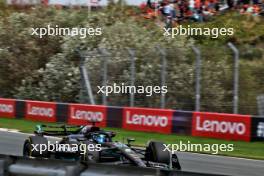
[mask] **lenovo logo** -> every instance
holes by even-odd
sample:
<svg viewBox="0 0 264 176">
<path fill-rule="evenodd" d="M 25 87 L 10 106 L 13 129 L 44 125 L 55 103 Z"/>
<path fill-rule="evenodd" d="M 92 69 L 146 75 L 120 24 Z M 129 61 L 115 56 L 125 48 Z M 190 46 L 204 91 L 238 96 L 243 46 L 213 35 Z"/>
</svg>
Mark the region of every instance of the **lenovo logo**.
<svg viewBox="0 0 264 176">
<path fill-rule="evenodd" d="M 237 140 L 250 141 L 251 125 L 251 117 L 248 115 L 229 114 L 200 112 L 194 112 L 193 114 L 192 127 L 192 135 L 194 136 L 209 137 L 230 140 Z"/>
<path fill-rule="evenodd" d="M 82 120 L 93 121 L 102 122 L 104 118 L 104 116 L 102 112 L 95 112 L 91 111 L 77 110 L 75 111 L 73 107 L 72 109 L 72 113 L 71 115 L 72 119 L 77 119 Z"/>
<path fill-rule="evenodd" d="M 168 126 L 168 117 L 164 116 L 146 115 L 133 114 L 132 116 L 130 113 L 130 111 L 126 111 L 126 123 L 129 124 L 138 125 L 149 126 L 160 127 L 164 127 Z"/>
<path fill-rule="evenodd" d="M 12 105 L 4 104 L 0 104 L 0 112 L 7 113 L 13 113 L 14 109 Z"/>
<path fill-rule="evenodd" d="M 146 108 L 133 108 L 127 107 L 123 109 L 123 114 L 122 127 L 125 129 L 137 131 L 156 132 L 164 133 L 167 134 L 171 133 L 172 123 L 173 111 L 169 110 L 165 110 Z"/>
<path fill-rule="evenodd" d="M 51 108 L 47 108 L 35 106 L 31 106 L 29 103 L 28 108 L 28 114 L 31 115 L 38 116 L 53 117 L 54 115 L 54 110 Z"/>
<path fill-rule="evenodd" d="M 240 122 L 219 121 L 217 120 L 205 120 L 201 121 L 201 117 L 199 116 L 197 116 L 196 119 L 196 130 L 199 131 L 212 132 L 221 133 L 226 134 L 224 133 L 234 134 L 243 135 L 246 133 L 246 129 L 247 129 L 245 124 Z"/>
<path fill-rule="evenodd" d="M 47 122 L 56 122 L 56 103 L 48 102 L 30 101 L 26 101 L 26 116 L 25 118 L 29 120 L 33 120 Z"/>
<path fill-rule="evenodd" d="M 74 125 L 82 125 L 86 124 L 90 122 L 98 122 L 97 126 L 104 127 L 106 126 L 107 116 L 107 110 L 105 106 L 95 106 L 91 105 L 75 104 L 71 104 L 69 108 L 69 114 L 70 116 L 68 120 L 68 123 Z"/>
</svg>

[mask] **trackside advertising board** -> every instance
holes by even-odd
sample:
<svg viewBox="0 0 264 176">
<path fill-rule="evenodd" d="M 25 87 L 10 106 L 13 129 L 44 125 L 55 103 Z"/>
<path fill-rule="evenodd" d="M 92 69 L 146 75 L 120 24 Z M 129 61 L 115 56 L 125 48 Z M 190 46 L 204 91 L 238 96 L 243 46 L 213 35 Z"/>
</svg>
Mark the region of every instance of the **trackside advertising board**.
<svg viewBox="0 0 264 176">
<path fill-rule="evenodd" d="M 93 105 L 60 103 L 53 102 L 33 101 L 9 99 L 0 98 L 0 118 L 14 118 L 38 121 L 43 122 L 57 122 L 66 123 L 74 125 L 81 125 L 92 124 L 88 121 L 98 121 L 98 126 L 103 127 L 110 127 L 121 128 L 133 131 L 137 131 L 154 132 L 166 134 L 172 134 L 170 133 L 204 137 L 208 137 L 228 140 L 253 141 L 264 141 L 264 118 L 247 115 L 228 114 L 220 113 L 195 112 L 187 111 L 179 111 L 167 109 L 138 108 L 126 107 L 113 107 Z"/>
<path fill-rule="evenodd" d="M 94 121 L 99 122 L 95 125 L 102 127 L 104 127 L 106 126 L 107 116 L 107 108 L 104 106 L 85 105 L 81 104 L 70 104 L 69 107 L 69 116 L 68 123 L 74 125 L 81 125 L 92 124 L 88 121 Z"/>
<path fill-rule="evenodd" d="M 0 117 L 4 117 L 13 118 L 15 117 L 15 100 L 9 99 L 4 99 L 0 98 Z"/>
<path fill-rule="evenodd" d="M 125 107 L 123 110 L 123 128 L 126 129 L 136 131 L 156 132 L 168 134 L 171 133 L 172 127 L 173 110 L 165 110 L 155 109 L 139 108 L 135 108 Z"/>
<path fill-rule="evenodd" d="M 210 113 L 194 112 L 193 114 L 192 129 L 192 135 L 195 136 L 208 137 L 224 139 L 229 140 L 235 140 L 250 141 L 251 129 L 251 118 L 250 116 L 242 115 L 230 114 Z"/>
<path fill-rule="evenodd" d="M 28 120 L 33 120 L 47 122 L 55 122 L 57 121 L 56 116 L 56 103 L 50 102 L 31 101 L 26 101 L 26 107 L 25 118 Z"/>
</svg>

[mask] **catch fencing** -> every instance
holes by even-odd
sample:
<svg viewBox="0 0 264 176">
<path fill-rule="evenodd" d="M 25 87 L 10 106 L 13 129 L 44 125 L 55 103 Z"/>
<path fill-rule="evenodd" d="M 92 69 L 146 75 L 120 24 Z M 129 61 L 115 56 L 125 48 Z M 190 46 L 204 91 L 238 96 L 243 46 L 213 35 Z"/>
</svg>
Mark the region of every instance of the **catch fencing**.
<svg viewBox="0 0 264 176">
<path fill-rule="evenodd" d="M 250 58 L 247 54 L 252 48 L 243 50 L 239 49 L 232 43 L 218 47 L 210 46 L 210 50 L 205 46 L 196 46 L 189 44 L 184 48 L 173 46 L 166 48 L 162 48 L 158 46 L 140 50 L 131 48 L 123 49 L 113 49 L 99 48 L 91 50 L 78 50 L 78 54 L 81 61 L 80 68 L 82 74 L 81 83 L 82 90 L 79 99 L 74 100 L 78 102 L 92 104 L 102 104 L 108 106 L 121 106 L 183 109 L 190 111 L 214 111 L 223 113 L 246 114 L 257 114 L 257 105 L 256 96 L 262 92 L 263 83 L 261 81 L 257 82 L 253 82 L 248 86 L 249 82 L 254 78 L 255 70 L 260 69 L 249 65 L 244 61 Z M 119 85 L 124 84 L 131 87 L 136 86 L 167 86 L 169 92 L 165 93 L 153 93 L 150 97 L 145 94 L 133 93 L 122 93 L 117 94 L 113 93 L 107 95 L 103 93 L 98 93 L 97 85 L 104 86 L 113 86 L 115 83 Z M 252 57 L 262 57 L 253 55 Z M 255 86 L 259 86 L 258 91 Z"/>
<path fill-rule="evenodd" d="M 83 125 L 90 124 L 90 121 L 98 121 L 98 126 L 103 127 L 112 127 L 135 131 L 152 132 L 167 134 L 179 134 L 195 136 L 215 138 L 228 140 L 253 141 L 264 141 L 264 118 L 247 115 L 216 113 L 201 112 L 181 111 L 169 109 L 138 108 L 134 107 L 117 107 L 79 104 L 47 102 L 9 99 L 4 99 L 0 98 L 0 117 L 24 119 L 45 122 L 60 122 L 75 125 Z"/>
</svg>

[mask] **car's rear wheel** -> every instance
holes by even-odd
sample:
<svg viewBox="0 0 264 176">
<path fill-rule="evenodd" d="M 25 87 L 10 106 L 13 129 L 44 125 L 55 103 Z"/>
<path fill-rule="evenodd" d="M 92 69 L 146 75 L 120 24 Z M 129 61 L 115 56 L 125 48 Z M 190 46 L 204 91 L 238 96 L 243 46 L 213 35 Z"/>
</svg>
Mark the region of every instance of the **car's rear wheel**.
<svg viewBox="0 0 264 176">
<path fill-rule="evenodd" d="M 26 157 L 33 157 L 48 158 L 49 156 L 48 145 L 48 141 L 45 137 L 39 136 L 30 136 L 29 138 L 25 140 L 23 150 L 23 156 Z"/>
</svg>

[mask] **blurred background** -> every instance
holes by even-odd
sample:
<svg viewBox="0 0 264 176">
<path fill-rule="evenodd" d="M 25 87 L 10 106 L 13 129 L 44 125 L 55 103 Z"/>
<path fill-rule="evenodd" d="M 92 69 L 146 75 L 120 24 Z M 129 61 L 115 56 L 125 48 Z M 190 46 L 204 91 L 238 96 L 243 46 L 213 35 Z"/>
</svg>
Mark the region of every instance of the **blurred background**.
<svg viewBox="0 0 264 176">
<path fill-rule="evenodd" d="M 7 1 L 1 1 L 0 8 L 0 97 L 63 102 L 72 102 L 91 103 L 91 94 L 95 104 L 104 104 L 112 106 L 128 106 L 166 108 L 185 110 L 198 110 L 203 111 L 263 115 L 263 97 L 261 96 L 264 92 L 264 35 L 263 2 L 239 1 L 199 1 L 193 6 L 191 1 L 88 1 Z M 114 85 L 112 83 L 141 86 L 157 86 L 164 85 L 168 86 L 168 93 L 164 96 L 158 94 L 148 97 L 143 94 L 125 95 L 113 94 L 107 97 L 97 93 L 99 85 Z M 209 36 L 177 36 L 173 39 L 163 36 L 163 27 L 176 27 L 179 25 L 206 28 L 234 28 L 234 36 L 223 36 L 213 39 Z M 93 27 L 102 27 L 102 36 L 88 36 L 82 39 L 78 36 L 46 36 L 41 39 L 37 36 L 31 36 L 32 28 L 48 27 L 47 25 L 72 28 Z M 83 67 L 89 76 L 89 80 L 81 75 Z M 87 80 L 91 88 L 90 93 L 87 89 Z M 237 53 L 232 50 L 231 45 L 237 49 Z"/>
</svg>

